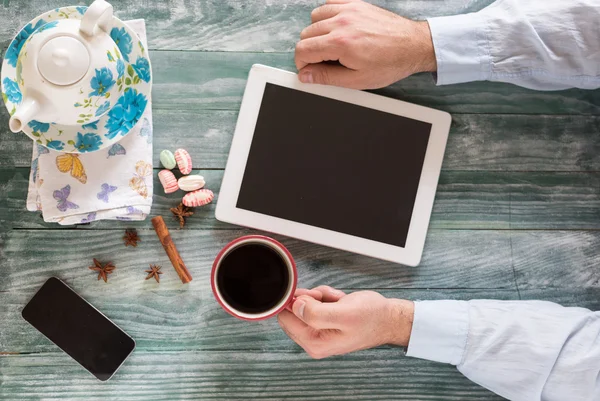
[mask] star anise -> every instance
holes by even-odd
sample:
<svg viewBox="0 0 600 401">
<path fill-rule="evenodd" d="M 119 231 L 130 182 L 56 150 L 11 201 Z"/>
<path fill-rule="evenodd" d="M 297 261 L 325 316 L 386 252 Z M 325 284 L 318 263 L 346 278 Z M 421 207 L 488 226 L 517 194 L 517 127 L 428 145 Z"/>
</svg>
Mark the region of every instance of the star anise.
<svg viewBox="0 0 600 401">
<path fill-rule="evenodd" d="M 163 272 L 160 272 L 161 266 L 154 265 L 150 264 L 150 269 L 152 270 L 146 270 L 145 272 L 149 273 L 145 280 L 147 280 L 153 277 L 154 277 L 159 284 L 160 281 L 160 274 L 163 274 Z"/>
<path fill-rule="evenodd" d="M 141 240 L 138 236 L 137 230 L 133 229 L 127 229 L 123 238 L 125 245 L 126 246 L 130 246 L 137 247 L 137 242 L 141 241 Z"/>
<path fill-rule="evenodd" d="M 103 279 L 106 284 L 107 282 L 107 276 L 112 273 L 115 268 L 114 264 L 110 262 L 104 265 L 101 262 L 94 258 L 93 260 L 94 264 L 94 266 L 90 266 L 89 269 L 98 272 L 98 280 Z"/>
<path fill-rule="evenodd" d="M 194 213 L 191 208 L 186 207 L 183 203 L 181 203 L 175 208 L 171 208 L 170 210 L 173 214 L 175 218 L 179 219 L 180 227 L 182 229 L 185 225 L 185 217 L 188 217 L 193 215 Z"/>
</svg>

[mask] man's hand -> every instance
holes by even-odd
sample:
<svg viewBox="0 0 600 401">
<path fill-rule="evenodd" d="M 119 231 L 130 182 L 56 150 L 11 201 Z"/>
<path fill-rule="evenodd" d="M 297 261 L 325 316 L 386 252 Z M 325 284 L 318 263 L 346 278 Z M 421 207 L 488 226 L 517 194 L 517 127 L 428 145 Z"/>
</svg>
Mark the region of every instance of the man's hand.
<svg viewBox="0 0 600 401">
<path fill-rule="evenodd" d="M 413 21 L 359 0 L 327 0 L 327 4 L 315 9 L 311 14 L 312 24 L 301 32 L 301 39 L 296 46 L 295 61 L 302 82 L 333 85 L 359 89 L 374 89 L 386 86 L 417 72 L 433 71 L 437 69 L 433 45 L 428 23 Z M 340 65 L 325 63 L 327 61 L 337 61 Z"/>
<path fill-rule="evenodd" d="M 412 328 L 414 309 L 414 302 L 387 298 L 375 292 L 361 291 L 347 295 L 342 292 L 326 286 L 321 286 L 311 290 L 299 289 L 296 293 L 297 299 L 292 306 L 293 313 L 285 310 L 278 317 L 279 324 L 289 337 L 301 346 L 311 356 L 318 359 L 387 344 L 407 346 Z"/>
</svg>

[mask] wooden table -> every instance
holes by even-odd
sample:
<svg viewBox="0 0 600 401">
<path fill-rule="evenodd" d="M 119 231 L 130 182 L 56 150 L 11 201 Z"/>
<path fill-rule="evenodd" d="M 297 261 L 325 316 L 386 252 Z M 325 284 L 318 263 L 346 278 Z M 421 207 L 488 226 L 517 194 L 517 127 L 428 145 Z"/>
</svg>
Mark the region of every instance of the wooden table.
<svg viewBox="0 0 600 401">
<path fill-rule="evenodd" d="M 314 362 L 282 333 L 274 320 L 250 324 L 233 319 L 218 307 L 210 292 L 209 271 L 216 252 L 230 240 L 250 231 L 215 221 L 213 204 L 198 211 L 181 231 L 167 209 L 179 203 L 178 195 L 164 196 L 157 179 L 159 150 L 187 147 L 212 189 L 218 192 L 248 70 L 254 62 L 293 70 L 293 47 L 318 0 L 112 0 L 120 19 L 146 18 L 154 75 L 154 143 L 155 191 L 152 215 L 164 215 L 195 281 L 182 286 L 148 221 L 132 224 L 107 221 L 73 227 L 45 224 L 39 214 L 24 210 L 32 144 L 25 135 L 8 132 L 8 115 L 2 107 L 0 120 L 0 399 L 81 399 L 152 400 L 182 399 L 411 400 L 496 400 L 502 399 L 465 379 L 451 366 L 403 357 L 400 350 L 386 347 Z M 449 111 L 454 119 L 423 260 L 419 268 L 409 268 L 278 236 L 297 258 L 302 287 L 329 284 L 348 291 L 375 289 L 387 296 L 414 299 L 541 299 L 600 310 L 600 91 L 535 92 L 503 84 L 477 83 L 436 88 L 429 75 L 415 76 L 378 93 Z M 137 350 L 111 381 L 98 382 L 20 318 L 21 308 L 49 276 L 58 276 L 137 339 Z M 16 31 L 35 16 L 51 8 L 67 5 L 60 0 L 0 0 L 0 47 L 5 50 Z M 492 0 L 380 0 L 376 3 L 414 18 L 477 11 Z M 118 266 L 107 285 L 87 269 L 92 257 L 112 261 Z M 137 227 L 143 240 L 138 248 L 125 248 L 121 238 L 126 227 Z M 144 279 L 149 262 L 166 266 L 160 285 Z"/>
</svg>

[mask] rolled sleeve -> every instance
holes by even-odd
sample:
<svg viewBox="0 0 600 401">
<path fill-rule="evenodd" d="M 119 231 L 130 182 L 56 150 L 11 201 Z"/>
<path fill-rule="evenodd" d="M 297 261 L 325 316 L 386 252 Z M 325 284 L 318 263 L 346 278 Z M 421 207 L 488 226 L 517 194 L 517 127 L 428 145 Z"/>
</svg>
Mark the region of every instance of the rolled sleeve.
<svg viewBox="0 0 600 401">
<path fill-rule="evenodd" d="M 437 72 L 434 76 L 438 85 L 444 85 L 475 81 L 489 80 L 491 76 L 491 61 L 489 43 L 487 36 L 487 24 L 485 14 L 479 13 L 472 13 L 461 15 L 429 18 L 428 21 L 432 36 L 437 64 Z"/>
<path fill-rule="evenodd" d="M 422 301 L 415 303 L 414 320 L 407 352 L 408 356 L 457 365 L 461 362 L 465 349 L 468 335 L 469 323 L 469 304 L 464 301 Z"/>
</svg>

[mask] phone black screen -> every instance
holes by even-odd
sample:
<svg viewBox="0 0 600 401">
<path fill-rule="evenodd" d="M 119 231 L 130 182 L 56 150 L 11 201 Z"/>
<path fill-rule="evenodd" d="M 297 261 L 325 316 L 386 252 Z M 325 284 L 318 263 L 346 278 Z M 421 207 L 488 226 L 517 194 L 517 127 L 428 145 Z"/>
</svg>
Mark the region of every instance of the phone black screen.
<svg viewBox="0 0 600 401">
<path fill-rule="evenodd" d="M 398 246 L 405 247 L 432 126 L 428 123 L 305 92 L 267 83 L 263 97 L 237 202 L 238 208 Z"/>
<path fill-rule="evenodd" d="M 44 284 L 22 311 L 23 318 L 100 380 L 105 381 L 111 377 L 135 348 L 134 340 L 60 280 L 53 277 Z"/>
</svg>

